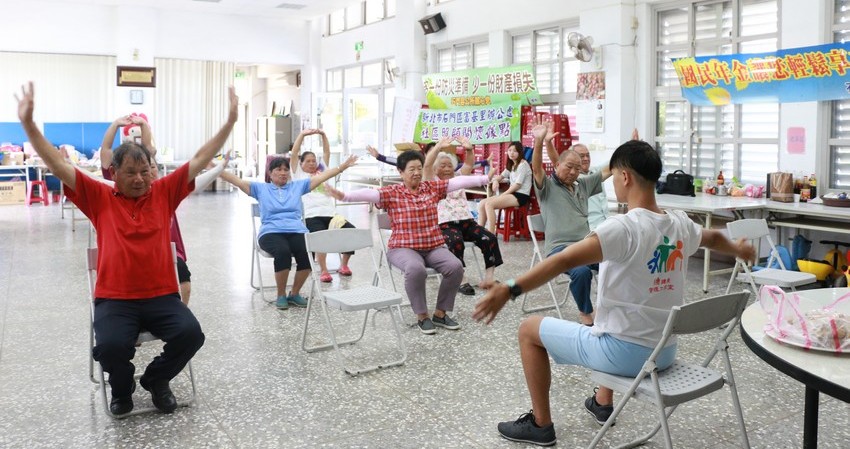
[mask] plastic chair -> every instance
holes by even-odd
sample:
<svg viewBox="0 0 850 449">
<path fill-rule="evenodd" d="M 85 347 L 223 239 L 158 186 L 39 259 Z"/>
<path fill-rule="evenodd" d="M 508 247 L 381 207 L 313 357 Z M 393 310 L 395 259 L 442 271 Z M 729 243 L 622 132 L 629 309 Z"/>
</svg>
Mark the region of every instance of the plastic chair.
<svg viewBox="0 0 850 449">
<path fill-rule="evenodd" d="M 750 294 L 744 290 L 742 292 L 713 297 L 672 308 L 663 331 L 662 337 L 636 377 L 623 377 L 595 371 L 591 375 L 591 380 L 623 394 L 623 398 L 614 409 L 612 414 L 593 439 L 589 447 L 594 448 L 613 424 L 616 418 L 631 398 L 647 401 L 656 406 L 660 422 L 647 434 L 619 447 L 633 447 L 645 443 L 661 429 L 664 435 L 666 448 L 672 448 L 672 441 L 667 420 L 679 404 L 699 398 L 722 388 L 724 384 L 729 386 L 742 440 L 742 447 L 749 448 L 749 442 L 729 356 L 727 339 L 737 326 Z M 729 323 L 712 345 L 706 358 L 700 364 L 686 363 L 676 359 L 673 365 L 660 372 L 656 365 L 656 358 L 674 335 L 693 334 L 716 330 L 719 326 Z M 722 355 L 725 373 L 708 367 L 718 353 Z"/>
<path fill-rule="evenodd" d="M 399 293 L 371 285 L 352 287 L 342 290 L 326 291 L 319 280 L 321 270 L 316 262 L 311 257 L 312 277 L 317 286 L 314 297 L 308 302 L 302 336 L 302 347 L 307 353 L 332 348 L 337 352 L 342 370 L 349 375 L 355 375 L 388 367 L 402 365 L 407 357 L 406 348 L 402 339 L 398 319 L 395 313 L 390 313 L 393 330 L 396 336 L 400 356 L 383 363 L 357 368 L 346 367 L 346 358 L 339 349 L 343 345 L 352 345 L 361 340 L 364 335 L 370 310 L 387 310 L 394 306 L 398 308 L 402 301 L 402 297 Z M 373 244 L 371 229 L 335 229 L 305 234 L 306 248 L 311 252 L 331 253 L 348 252 L 369 248 L 374 272 L 378 273 L 378 266 L 371 252 Z M 346 312 L 364 312 L 359 336 L 340 341 L 328 310 L 330 308 Z M 307 346 L 306 342 L 311 312 L 316 302 L 320 304 L 325 324 L 331 340 L 329 344 Z"/>
<path fill-rule="evenodd" d="M 274 259 L 271 254 L 261 249 L 258 242 L 258 229 L 257 222 L 260 218 L 260 213 L 259 204 L 251 203 L 252 245 L 251 270 L 251 286 L 256 290 L 260 291 L 262 299 L 268 303 L 274 302 L 277 298 L 267 299 L 265 293 L 265 286 L 263 285 L 262 272 L 260 269 L 260 256 L 270 259 Z M 256 283 L 255 280 L 255 272 L 256 274 Z"/>
<path fill-rule="evenodd" d="M 464 244 L 469 253 L 471 253 L 476 267 L 479 278 L 479 280 L 484 280 L 484 273 L 482 269 L 481 264 L 478 257 L 477 251 L 480 251 L 474 242 L 469 241 L 465 241 Z"/>
<path fill-rule="evenodd" d="M 727 295 L 731 290 L 732 284 L 736 279 L 740 282 L 745 282 L 749 284 L 754 294 L 758 293 L 757 285 L 776 285 L 782 288 L 789 288 L 793 291 L 796 287 L 816 282 L 817 278 L 814 274 L 788 270 L 779 256 L 775 245 L 770 236 L 770 231 L 765 219 L 741 219 L 726 224 L 731 239 L 743 239 L 759 243 L 755 246 L 760 249 L 762 239 L 766 240 L 770 251 L 766 266 L 770 267 L 776 260 L 781 269 L 765 268 L 753 272 L 750 267 L 750 261 L 745 261 L 736 257 L 736 262 L 726 290 Z"/>
<path fill-rule="evenodd" d="M 94 320 L 94 306 L 97 269 L 98 248 L 87 248 L 86 264 L 90 306 L 90 340 L 88 357 L 89 361 L 89 377 L 92 382 L 100 385 L 102 400 L 105 412 L 109 417 L 122 419 L 130 416 L 157 411 L 156 407 L 135 408 L 129 413 L 121 415 L 116 415 L 111 412 L 109 405 L 105 376 L 102 367 L 98 364 L 99 376 L 96 376 L 94 368 L 95 362 L 92 351 L 95 345 Z M 191 360 L 186 366 L 185 370 L 189 378 L 192 392 L 189 400 L 178 401 L 178 406 L 191 407 L 196 402 L 197 392 Z M 160 340 L 152 334 L 142 329 L 137 338 L 137 344 L 141 345 Z M 172 241 L 172 257 L 175 270 L 175 278 L 178 282 L 176 263 L 176 247 Z M 135 381 L 143 374 L 139 373 L 134 376 Z"/>
<path fill-rule="evenodd" d="M 526 218 L 528 214 L 527 204 L 526 206 L 504 208 L 499 210 L 497 218 L 498 225 L 496 235 L 501 234 L 504 242 L 509 242 L 511 236 L 515 236 L 529 238 L 529 230 L 526 224 Z M 504 221 L 500 219 L 504 211 Z"/>
<path fill-rule="evenodd" d="M 551 309 L 554 308 L 559 318 L 562 318 L 560 307 L 565 304 L 570 295 L 570 281 L 569 277 L 565 275 L 560 275 L 555 282 L 556 285 L 563 285 L 565 290 L 563 298 L 559 302 L 556 296 L 552 281 L 548 281 L 547 285 L 552 301 L 551 305 L 540 306 L 531 308 L 527 306 L 528 292 L 524 293 L 521 305 L 523 312 L 528 313 Z M 529 235 L 533 244 L 533 252 L 530 264 L 529 269 L 533 267 L 536 263 L 542 262 L 544 258 L 540 249 L 537 237 L 537 233 L 545 233 L 545 225 L 541 215 L 537 214 L 527 216 L 527 226 L 530 231 Z"/>
</svg>

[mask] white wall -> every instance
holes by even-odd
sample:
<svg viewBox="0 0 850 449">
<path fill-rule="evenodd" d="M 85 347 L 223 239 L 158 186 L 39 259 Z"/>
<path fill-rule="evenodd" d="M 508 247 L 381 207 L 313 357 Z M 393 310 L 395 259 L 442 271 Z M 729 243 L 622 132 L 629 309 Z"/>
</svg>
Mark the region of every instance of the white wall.
<svg viewBox="0 0 850 449">
<path fill-rule="evenodd" d="M 120 63 L 130 62 L 122 59 L 131 57 L 133 48 L 141 49 L 140 56 L 146 64 L 152 63 L 154 57 L 180 58 L 248 63 L 303 64 L 306 57 L 307 23 L 303 21 L 272 19 L 243 16 L 230 16 L 215 14 L 192 14 L 181 11 L 166 11 L 140 7 L 132 8 L 103 5 L 88 5 L 66 2 L 33 0 L 24 2 L 3 1 L 0 6 L 4 39 L 0 39 L 0 50 L 53 53 L 117 55 Z"/>
</svg>

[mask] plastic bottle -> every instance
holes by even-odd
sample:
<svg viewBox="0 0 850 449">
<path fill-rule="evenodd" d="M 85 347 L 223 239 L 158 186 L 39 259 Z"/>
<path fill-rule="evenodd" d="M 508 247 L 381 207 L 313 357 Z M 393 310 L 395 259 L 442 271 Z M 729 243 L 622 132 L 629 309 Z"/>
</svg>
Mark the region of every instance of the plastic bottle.
<svg viewBox="0 0 850 449">
<path fill-rule="evenodd" d="M 716 179 L 716 185 L 724 185 L 725 181 L 722 170 L 721 170 L 718 175 Z"/>
<path fill-rule="evenodd" d="M 810 195 L 812 199 L 817 198 L 817 182 L 815 176 L 815 174 L 811 174 L 809 178 L 810 191 Z"/>
<path fill-rule="evenodd" d="M 800 203 L 808 202 L 811 197 L 809 182 L 808 176 L 803 176 L 802 181 L 800 192 Z"/>
</svg>

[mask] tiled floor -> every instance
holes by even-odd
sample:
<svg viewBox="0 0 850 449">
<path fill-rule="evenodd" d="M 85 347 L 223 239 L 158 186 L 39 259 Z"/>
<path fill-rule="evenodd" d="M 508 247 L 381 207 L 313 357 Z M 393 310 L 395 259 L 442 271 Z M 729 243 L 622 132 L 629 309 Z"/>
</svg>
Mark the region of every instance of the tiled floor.
<svg viewBox="0 0 850 449">
<path fill-rule="evenodd" d="M 472 323 L 470 316 L 475 299 L 458 295 L 455 315 L 465 328 L 457 332 L 440 330 L 436 336 L 424 336 L 411 327 L 402 331 L 410 355 L 405 365 L 353 378 L 343 375 L 332 352 L 306 353 L 300 349 L 304 310 L 279 311 L 262 301 L 249 285 L 251 231 L 248 198 L 238 193 L 208 192 L 187 199 L 178 211 L 194 278 L 191 306 L 204 328 L 207 342 L 194 359 L 200 400 L 194 408 L 181 408 L 172 415 L 148 414 L 117 421 L 104 415 L 98 389 L 87 377 L 89 310 L 84 273 L 84 250 L 89 240 L 82 221 L 72 233 L 69 219 L 60 220 L 58 206 L 0 206 L 0 447 L 390 447 L 520 447 L 497 436 L 495 422 L 515 418 L 530 408 L 517 350 L 516 329 L 524 315 L 511 303 L 491 327 Z M 731 350 L 752 446 L 763 448 L 801 447 L 803 387 L 756 358 L 734 333 Z M 679 408 L 671 423 L 677 448 L 739 448 L 738 435 L 727 391 Z M 587 370 L 560 366 L 554 369 L 552 397 L 559 447 L 585 447 L 598 427 L 580 405 L 592 389 Z M 843 448 L 850 444 L 850 406 L 822 395 L 820 419 L 820 447 Z M 631 402 L 601 447 L 637 434 L 650 426 L 651 408 Z M 347 351 L 372 359 L 392 346 L 386 313 L 376 319 L 377 331 L 369 325 L 367 341 Z M 504 279 L 526 270 L 531 251 L 527 240 L 501 245 L 506 264 L 497 272 Z M 701 260 L 693 259 L 690 268 L 690 298 L 704 297 L 700 288 Z M 357 254 L 352 283 L 366 283 L 367 254 Z M 682 342 L 679 355 L 685 357 L 705 349 L 707 338 Z M 358 226 L 369 225 L 365 205 L 343 208 Z M 188 384 L 182 375 L 172 384 L 177 395 L 185 395 Z M 710 295 L 723 292 L 726 279 L 713 278 Z M 135 395 L 137 406 L 149 404 L 149 397 L 141 388 Z M 269 260 L 263 260 L 268 284 L 272 284 Z M 571 302 L 565 309 L 570 320 L 577 317 Z M 544 302 L 543 291 L 537 291 L 534 299 Z M 405 308 L 406 319 L 412 322 L 412 313 Z M 148 349 L 138 357 L 151 357 Z M 470 266 L 472 281 L 478 277 Z M 647 447 L 661 447 L 656 440 Z"/>
</svg>

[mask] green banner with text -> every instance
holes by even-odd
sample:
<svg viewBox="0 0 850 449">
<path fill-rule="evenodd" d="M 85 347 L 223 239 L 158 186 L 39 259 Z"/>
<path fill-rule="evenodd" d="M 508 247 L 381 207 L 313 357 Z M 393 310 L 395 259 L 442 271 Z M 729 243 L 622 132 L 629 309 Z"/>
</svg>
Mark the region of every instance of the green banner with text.
<svg viewBox="0 0 850 449">
<path fill-rule="evenodd" d="M 453 109 L 457 107 L 483 106 L 518 101 L 524 106 L 533 105 L 543 105 L 538 92 L 532 65 L 517 65 L 503 68 L 483 68 L 431 74 L 425 75 L 423 82 L 426 93 L 426 100 L 430 109 Z"/>
<path fill-rule="evenodd" d="M 454 137 L 465 136 L 471 141 L 477 144 L 506 142 L 520 140 L 520 131 L 521 105 L 519 101 L 497 104 L 481 107 L 464 107 L 440 110 L 428 109 L 421 110 L 415 127 L 414 142 L 425 143 L 439 140 L 446 137 Z"/>
</svg>

